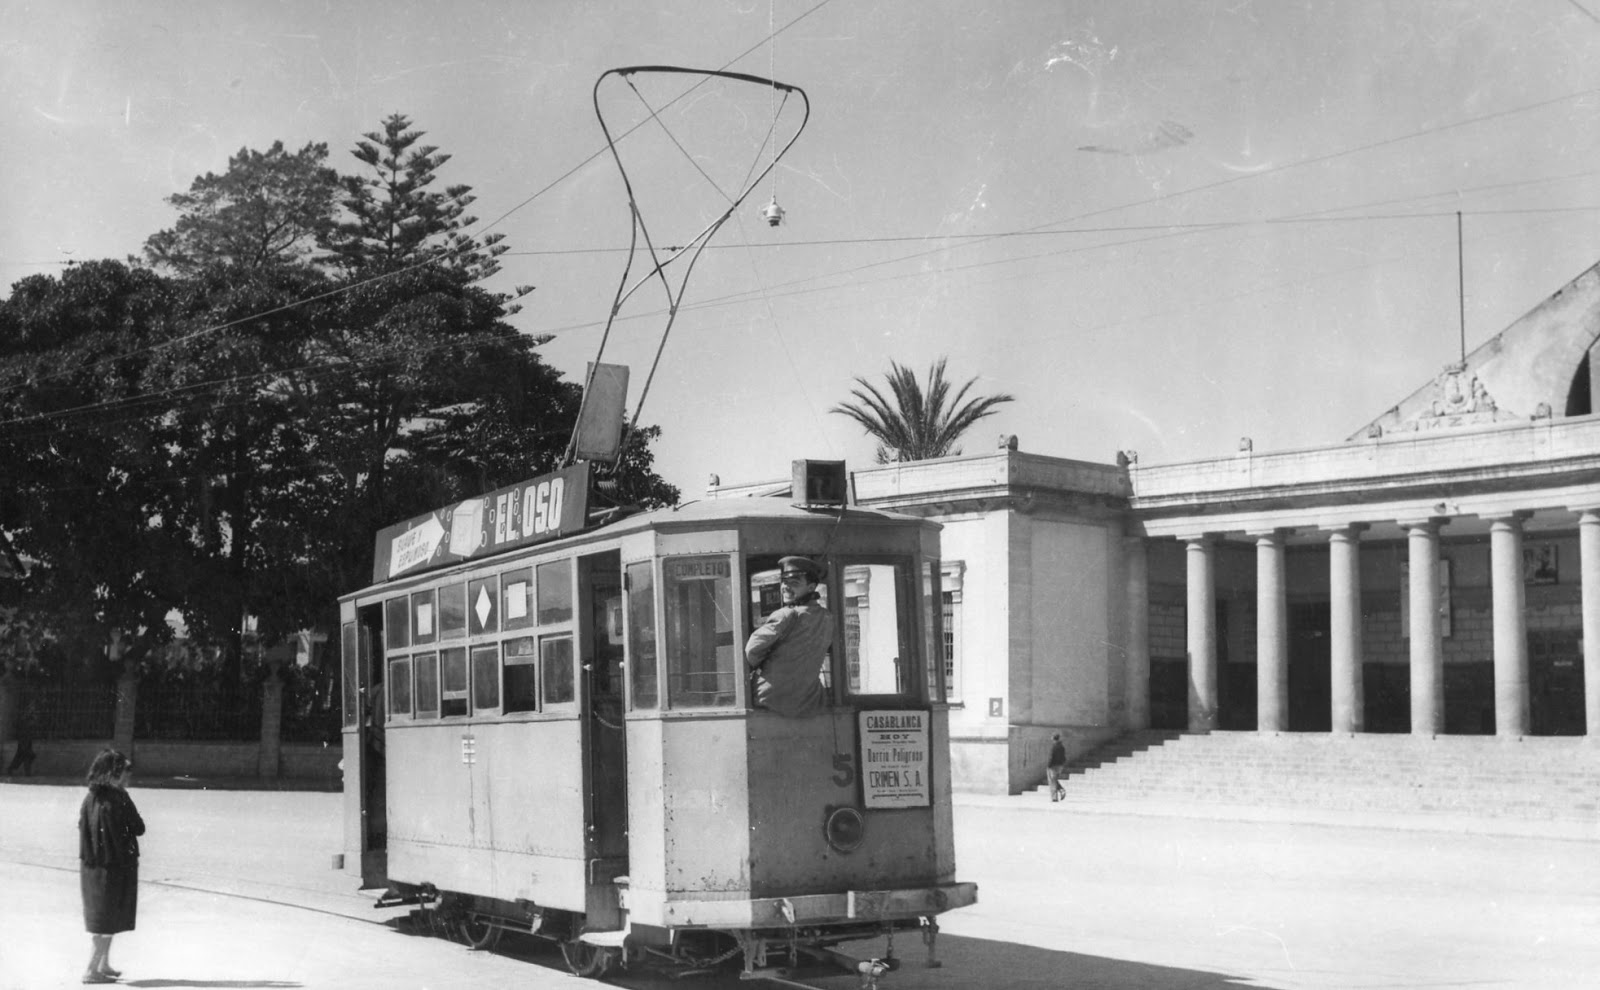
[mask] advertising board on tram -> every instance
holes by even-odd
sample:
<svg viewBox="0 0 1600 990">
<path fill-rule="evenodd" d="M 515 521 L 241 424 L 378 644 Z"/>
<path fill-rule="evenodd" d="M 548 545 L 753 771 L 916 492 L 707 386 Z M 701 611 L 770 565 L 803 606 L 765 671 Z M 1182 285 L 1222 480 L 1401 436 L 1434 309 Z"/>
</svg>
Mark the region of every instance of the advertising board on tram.
<svg viewBox="0 0 1600 990">
<path fill-rule="evenodd" d="M 864 805 L 868 808 L 901 808 L 928 807 L 931 803 L 929 760 L 929 712 L 918 710 L 877 710 L 858 712 L 862 759 Z"/>
<path fill-rule="evenodd" d="M 569 535 L 583 529 L 587 516 L 591 466 L 587 461 L 445 507 L 381 530 L 377 535 L 373 580 L 378 582 Z"/>
</svg>

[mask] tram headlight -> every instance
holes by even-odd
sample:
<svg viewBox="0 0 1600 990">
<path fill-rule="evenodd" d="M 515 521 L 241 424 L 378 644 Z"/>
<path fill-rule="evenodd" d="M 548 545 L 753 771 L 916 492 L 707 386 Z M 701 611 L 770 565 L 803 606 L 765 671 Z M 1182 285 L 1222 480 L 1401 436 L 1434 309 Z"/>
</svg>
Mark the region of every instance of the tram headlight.
<svg viewBox="0 0 1600 990">
<path fill-rule="evenodd" d="M 843 853 L 854 852 L 863 843 L 865 836 L 865 821 L 861 811 L 852 806 L 842 806 L 831 809 L 826 817 L 824 827 L 825 837 L 831 848 Z"/>
</svg>

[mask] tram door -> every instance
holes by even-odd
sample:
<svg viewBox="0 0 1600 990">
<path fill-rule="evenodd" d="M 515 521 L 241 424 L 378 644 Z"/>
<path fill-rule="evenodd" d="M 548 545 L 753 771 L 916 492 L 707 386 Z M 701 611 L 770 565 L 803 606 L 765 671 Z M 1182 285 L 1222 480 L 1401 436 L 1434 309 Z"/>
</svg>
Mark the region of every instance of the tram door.
<svg viewBox="0 0 1600 990">
<path fill-rule="evenodd" d="M 357 668 L 360 681 L 360 714 L 358 723 L 359 779 L 361 818 L 361 864 L 362 886 L 368 888 L 382 886 L 387 882 L 386 849 L 387 828 L 386 813 L 386 776 L 384 722 L 386 710 L 382 606 L 374 605 L 359 610 L 357 626 Z"/>
<path fill-rule="evenodd" d="M 584 738 L 588 877 L 587 911 L 590 930 L 609 930 L 623 923 L 614 878 L 628 872 L 626 777 L 626 739 L 624 715 L 624 622 L 620 553 L 614 550 L 579 559 L 581 669 L 584 675 Z"/>
</svg>

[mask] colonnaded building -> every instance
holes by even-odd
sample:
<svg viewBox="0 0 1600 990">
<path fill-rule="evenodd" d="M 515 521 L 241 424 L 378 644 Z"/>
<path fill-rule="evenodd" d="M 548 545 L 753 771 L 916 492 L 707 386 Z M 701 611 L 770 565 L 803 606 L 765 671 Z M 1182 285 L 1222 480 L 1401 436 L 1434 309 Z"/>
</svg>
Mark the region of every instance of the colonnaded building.
<svg viewBox="0 0 1600 990">
<path fill-rule="evenodd" d="M 967 789 L 1017 792 L 1038 783 L 1050 734 L 1059 730 L 1079 754 L 1132 730 L 1155 728 L 1346 734 L 1589 736 L 1600 742 L 1600 414 L 1600 269 L 1597 265 L 1339 444 L 1264 453 L 1245 440 L 1225 458 L 1143 465 L 1131 451 L 1104 465 L 1026 453 L 1009 437 L 991 452 L 857 470 L 851 475 L 857 504 L 932 517 L 942 523 L 945 662 L 956 786 Z M 712 486 L 716 497 L 778 493 L 775 485 Z"/>
</svg>

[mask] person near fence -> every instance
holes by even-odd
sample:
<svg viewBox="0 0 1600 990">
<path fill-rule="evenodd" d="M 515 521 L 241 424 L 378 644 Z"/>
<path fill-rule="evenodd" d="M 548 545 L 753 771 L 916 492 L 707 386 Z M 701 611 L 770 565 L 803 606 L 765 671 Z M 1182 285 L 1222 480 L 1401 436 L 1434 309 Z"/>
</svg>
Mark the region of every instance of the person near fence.
<svg viewBox="0 0 1600 990">
<path fill-rule="evenodd" d="M 109 954 L 114 934 L 135 929 L 137 902 L 139 839 L 146 827 L 127 790 L 133 763 L 122 753 L 109 747 L 96 755 L 87 774 L 88 793 L 81 804 L 79 819 L 80 861 L 80 882 L 85 926 L 92 939 L 92 952 L 82 982 L 88 984 L 114 983 L 122 974 L 110 966 Z"/>
<path fill-rule="evenodd" d="M 20 767 L 26 775 L 31 776 L 35 757 L 33 744 L 34 734 L 33 724 L 38 714 L 35 702 L 30 700 L 23 708 L 19 715 L 15 730 L 15 751 L 7 771 L 8 776 L 13 775 Z"/>
<path fill-rule="evenodd" d="M 1065 795 L 1065 791 L 1061 781 L 1061 777 L 1065 771 L 1067 760 L 1066 752 L 1060 732 L 1052 733 L 1052 745 L 1047 762 L 1046 771 L 1052 802 L 1061 801 Z"/>
</svg>

